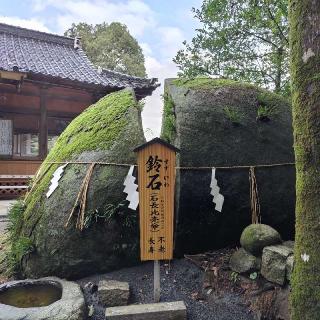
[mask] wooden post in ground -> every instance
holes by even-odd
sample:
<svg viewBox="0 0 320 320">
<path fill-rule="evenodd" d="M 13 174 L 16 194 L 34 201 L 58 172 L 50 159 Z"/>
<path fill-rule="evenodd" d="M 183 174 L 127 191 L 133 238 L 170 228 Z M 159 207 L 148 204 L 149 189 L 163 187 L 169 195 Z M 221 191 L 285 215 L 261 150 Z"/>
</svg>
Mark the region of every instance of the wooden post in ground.
<svg viewBox="0 0 320 320">
<path fill-rule="evenodd" d="M 142 261 L 154 260 L 154 303 L 160 302 L 160 260 L 171 260 L 173 257 L 173 243 L 174 209 L 175 173 L 176 153 L 179 149 L 158 138 L 156 138 L 138 147 L 134 151 L 138 152 L 138 177 L 139 199 L 140 227 L 140 253 Z"/>
<path fill-rule="evenodd" d="M 160 261 L 158 260 L 154 260 L 154 302 L 157 303 L 160 301 L 160 294 L 161 290 L 160 285 Z"/>
</svg>

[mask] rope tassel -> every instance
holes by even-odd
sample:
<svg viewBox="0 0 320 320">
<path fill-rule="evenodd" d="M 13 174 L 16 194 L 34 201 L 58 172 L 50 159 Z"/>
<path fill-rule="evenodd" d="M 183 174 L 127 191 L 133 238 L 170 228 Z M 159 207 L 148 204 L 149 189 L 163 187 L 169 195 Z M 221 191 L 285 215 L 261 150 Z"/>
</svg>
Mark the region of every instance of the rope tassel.
<svg viewBox="0 0 320 320">
<path fill-rule="evenodd" d="M 258 191 L 257 184 L 254 167 L 250 167 L 249 172 L 250 192 L 251 213 L 252 217 L 252 224 L 257 224 L 261 223 L 261 219 L 260 206 Z"/>
<path fill-rule="evenodd" d="M 92 163 L 89 167 L 81 185 L 77 198 L 68 218 L 67 223 L 66 221 L 65 227 L 67 227 L 77 207 L 79 207 L 76 225 L 76 228 L 82 231 L 84 227 L 85 215 L 86 206 L 87 198 L 87 194 L 90 181 L 94 167 L 96 163 Z"/>
</svg>

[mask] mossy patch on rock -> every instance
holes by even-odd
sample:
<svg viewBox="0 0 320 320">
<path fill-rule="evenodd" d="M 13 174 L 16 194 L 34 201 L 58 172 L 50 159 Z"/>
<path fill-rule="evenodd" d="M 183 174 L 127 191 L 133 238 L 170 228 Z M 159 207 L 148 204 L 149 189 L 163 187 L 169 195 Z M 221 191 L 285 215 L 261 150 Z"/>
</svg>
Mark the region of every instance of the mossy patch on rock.
<svg viewBox="0 0 320 320">
<path fill-rule="evenodd" d="M 71 123 L 61 135 L 40 168 L 38 177 L 41 177 L 26 199 L 21 221 L 16 221 L 19 228 L 18 236 L 11 240 L 13 248 L 21 239 L 28 238 L 32 243 L 34 250 L 23 256 L 19 262 L 21 266 L 20 271 L 23 276 L 34 277 L 53 275 L 64 277 L 74 278 L 91 273 L 108 270 L 134 263 L 137 259 L 138 251 L 138 229 L 136 215 L 127 208 L 126 196 L 123 192 L 123 181 L 128 171 L 127 167 L 103 165 L 96 165 L 91 177 L 88 190 L 85 216 L 86 220 L 86 227 L 82 232 L 75 229 L 75 217 L 71 218 L 71 222 L 66 229 L 65 224 L 75 203 L 80 187 L 90 164 L 81 164 L 71 163 L 66 166 L 58 187 L 50 197 L 46 199 L 46 194 L 53 174 L 60 164 L 51 162 L 83 162 L 87 163 L 98 162 L 135 163 L 135 155 L 132 148 L 145 142 L 141 120 L 140 110 L 132 90 L 126 89 L 108 95 L 87 109 L 75 119 Z"/>
</svg>

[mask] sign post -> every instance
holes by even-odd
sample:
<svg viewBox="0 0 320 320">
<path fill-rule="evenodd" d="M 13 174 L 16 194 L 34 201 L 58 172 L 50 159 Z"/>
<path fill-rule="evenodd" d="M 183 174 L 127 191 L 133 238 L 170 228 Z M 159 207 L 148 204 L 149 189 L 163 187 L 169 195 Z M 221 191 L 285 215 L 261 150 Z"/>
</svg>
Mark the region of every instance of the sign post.
<svg viewBox="0 0 320 320">
<path fill-rule="evenodd" d="M 159 302 L 160 298 L 160 260 L 171 260 L 173 257 L 173 242 L 174 208 L 175 174 L 176 153 L 180 150 L 159 138 L 156 138 L 136 148 L 134 151 L 138 153 L 138 177 L 139 199 L 140 229 L 140 252 L 142 261 L 150 260 L 154 260 L 154 298 L 155 302 Z"/>
</svg>

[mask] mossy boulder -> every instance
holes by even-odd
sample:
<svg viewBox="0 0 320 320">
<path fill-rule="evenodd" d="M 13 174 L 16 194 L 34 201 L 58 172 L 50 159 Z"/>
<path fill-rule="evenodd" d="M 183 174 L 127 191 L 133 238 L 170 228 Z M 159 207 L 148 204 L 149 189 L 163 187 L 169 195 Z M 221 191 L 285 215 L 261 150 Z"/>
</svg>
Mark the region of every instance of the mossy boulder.
<svg viewBox="0 0 320 320">
<path fill-rule="evenodd" d="M 176 253 L 194 253 L 238 243 L 242 230 L 251 223 L 249 176 L 249 168 L 241 166 L 252 166 L 294 163 L 291 105 L 288 100 L 278 95 L 250 84 L 223 79 L 197 78 L 195 79 L 168 79 L 165 83 L 162 137 L 180 149 L 177 162 L 179 167 L 209 167 L 208 169 L 194 170 L 183 169 L 177 171 L 176 195 Z M 295 165 L 282 165 L 271 167 L 256 167 L 255 172 L 261 208 L 262 222 L 278 229 L 284 239 L 292 239 L 294 235 L 295 189 Z M 216 211 L 210 191 L 211 171 L 210 167 L 216 167 L 216 178 L 225 201 L 221 213 Z M 259 118 L 262 112 L 269 120 Z M 231 169 L 219 169 L 219 167 L 238 167 Z"/>
<path fill-rule="evenodd" d="M 240 242 L 243 248 L 254 255 L 258 256 L 257 255 L 261 254 L 264 247 L 278 244 L 282 242 L 280 234 L 273 228 L 267 225 L 263 224 L 251 224 L 243 230 L 241 235 Z"/>
<path fill-rule="evenodd" d="M 85 214 L 85 228 L 81 231 L 75 228 L 78 207 L 67 228 L 65 225 L 77 198 L 80 187 L 88 170 L 90 162 L 110 162 L 134 164 L 136 160 L 133 148 L 140 144 L 145 142 L 142 126 L 139 106 L 132 90 L 126 89 L 108 95 L 87 109 L 75 119 L 69 125 L 59 138 L 43 163 L 38 174 L 41 178 L 25 201 L 25 205 L 22 213 L 11 228 L 11 233 L 16 235 L 12 240 L 12 247 L 16 247 L 22 239 L 28 239 L 33 244 L 26 254 L 13 257 L 18 265 L 22 276 L 34 278 L 51 275 L 69 278 L 77 278 L 86 275 L 122 267 L 135 263 L 138 257 L 138 230 L 136 213 L 128 208 L 123 183 L 129 167 L 96 164 L 93 170 L 88 189 Z M 83 164 L 68 164 L 59 183 L 58 187 L 48 199 L 46 196 L 52 176 L 59 165 L 51 162 L 83 162 Z"/>
</svg>

